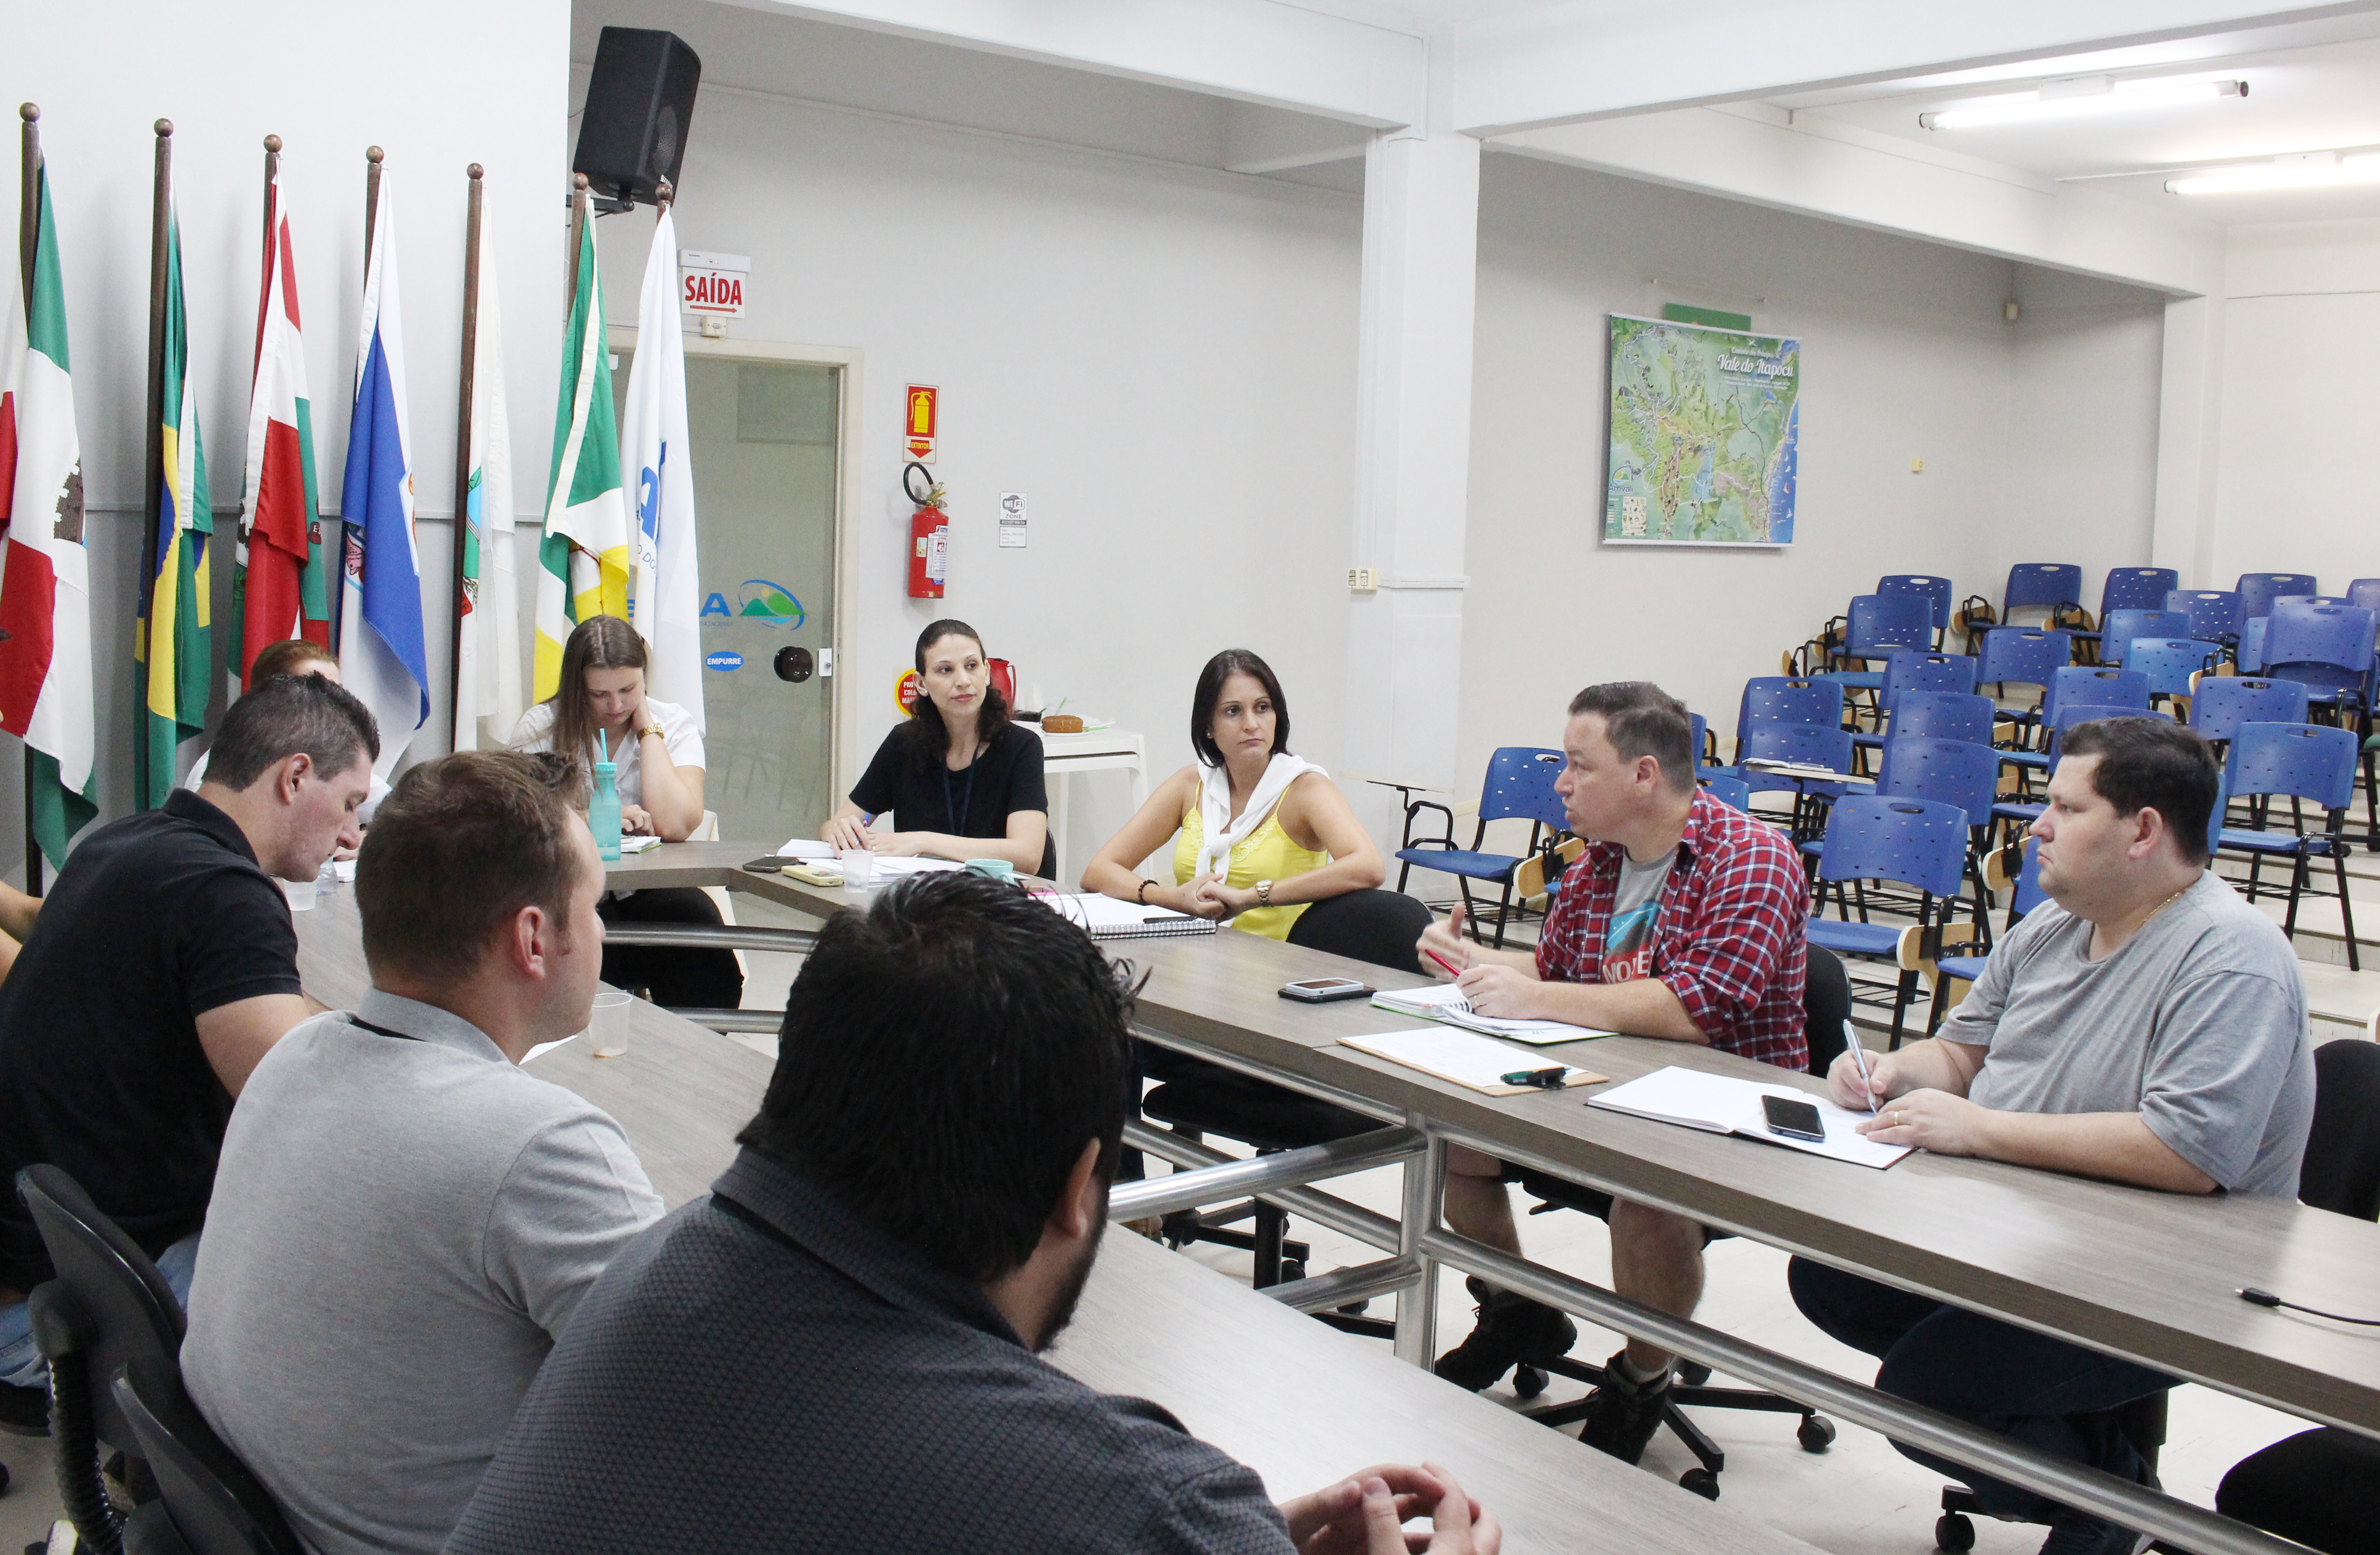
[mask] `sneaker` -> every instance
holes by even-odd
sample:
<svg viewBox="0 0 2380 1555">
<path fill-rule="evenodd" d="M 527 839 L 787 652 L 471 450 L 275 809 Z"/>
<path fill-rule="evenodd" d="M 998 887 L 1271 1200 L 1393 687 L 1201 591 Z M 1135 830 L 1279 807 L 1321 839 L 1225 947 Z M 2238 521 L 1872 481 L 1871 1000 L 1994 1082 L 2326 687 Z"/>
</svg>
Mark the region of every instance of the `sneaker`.
<svg viewBox="0 0 2380 1555">
<path fill-rule="evenodd" d="M 1671 1380 L 1668 1373 L 1653 1382 L 1636 1383 L 1628 1378 L 1623 1368 L 1625 1349 L 1606 1363 L 1604 1382 L 1587 1398 L 1587 1410 L 1579 1440 L 1631 1464 L 1638 1464 L 1663 1419 Z"/>
<path fill-rule="evenodd" d="M 1542 1364 L 1564 1355 L 1578 1337 L 1574 1324 L 1561 1312 L 1512 1292 L 1492 1289 L 1474 1276 L 1465 1284 L 1478 1304 L 1476 1326 L 1463 1342 L 1439 1358 L 1434 1368 L 1437 1376 L 1475 1392 L 1491 1386 L 1516 1365 L 1524 1362 Z"/>
<path fill-rule="evenodd" d="M 47 1437 L 50 1433 L 49 1412 L 50 1400 L 46 1388 L 0 1384 L 0 1432 L 25 1437 Z"/>
</svg>

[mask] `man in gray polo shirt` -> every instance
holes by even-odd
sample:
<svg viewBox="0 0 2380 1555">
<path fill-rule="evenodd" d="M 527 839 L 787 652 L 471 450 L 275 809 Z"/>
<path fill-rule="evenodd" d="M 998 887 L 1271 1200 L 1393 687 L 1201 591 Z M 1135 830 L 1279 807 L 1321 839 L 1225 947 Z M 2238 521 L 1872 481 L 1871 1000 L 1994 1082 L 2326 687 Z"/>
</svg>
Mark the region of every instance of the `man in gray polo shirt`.
<svg viewBox="0 0 2380 1555">
<path fill-rule="evenodd" d="M 1867 1084 L 1847 1052 L 1829 1078 L 1838 1103 L 1878 1112 L 1862 1130 L 1883 1142 L 2003 1160 L 2183 1194 L 2230 1192 L 2293 1198 L 2314 1099 L 2306 1000 L 2294 951 L 2277 928 L 2208 869 L 2207 826 L 2219 788 L 2212 750 L 2192 730 L 2141 716 L 2079 724 L 2066 732 L 2046 812 L 2032 827 L 2046 904 L 1998 942 L 1973 990 L 1937 1038 L 1870 1058 Z M 2154 1478 L 2114 1412 L 2175 1382 L 2155 1371 L 1797 1258 L 1789 1271 L 1794 1301 L 1819 1328 L 1882 1360 L 1877 1387 L 2005 1432 L 2024 1444 L 2146 1484 Z M 2044 1555 L 2132 1555 L 2133 1533 L 1906 1447 L 1906 1455 L 1967 1480 L 1988 1512 L 2051 1525 Z"/>
<path fill-rule="evenodd" d="M 230 1119 L 192 1285 L 182 1365 L 190 1393 L 217 1430 L 266 1485 L 315 1555 L 439 1550 L 462 1513 L 544 1357 L 612 1256 L 662 1209 L 616 1124 L 576 1095 L 516 1067 L 531 1047 L 586 1027 L 601 963 L 602 869 L 589 832 L 536 757 L 465 752 L 413 769 L 382 807 L 361 851 L 356 891 L 373 986 L 353 1015 L 334 1012 L 298 1026 L 256 1067 Z"/>
</svg>

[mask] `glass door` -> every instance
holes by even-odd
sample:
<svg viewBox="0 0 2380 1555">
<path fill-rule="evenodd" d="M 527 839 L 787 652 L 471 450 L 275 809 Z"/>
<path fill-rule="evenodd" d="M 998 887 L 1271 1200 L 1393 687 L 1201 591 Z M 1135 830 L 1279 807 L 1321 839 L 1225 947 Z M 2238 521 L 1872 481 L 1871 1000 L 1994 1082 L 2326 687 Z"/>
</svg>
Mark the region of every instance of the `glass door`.
<svg viewBox="0 0 2380 1555">
<path fill-rule="evenodd" d="M 833 642 L 840 368 L 819 363 L 688 354 L 685 363 L 698 516 L 705 695 L 706 804 L 720 816 L 720 836 L 765 851 L 794 836 L 814 836 L 832 807 L 832 682 L 823 672 Z M 613 378 L 616 394 L 625 395 L 633 351 L 620 350 Z"/>
</svg>

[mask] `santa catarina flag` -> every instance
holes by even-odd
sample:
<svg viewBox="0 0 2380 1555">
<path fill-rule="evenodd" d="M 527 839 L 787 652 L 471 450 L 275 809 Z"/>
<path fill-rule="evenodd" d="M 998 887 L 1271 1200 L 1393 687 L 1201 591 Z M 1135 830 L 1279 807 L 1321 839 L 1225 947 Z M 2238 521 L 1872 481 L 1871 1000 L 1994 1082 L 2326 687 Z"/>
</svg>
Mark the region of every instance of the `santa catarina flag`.
<svg viewBox="0 0 2380 1555">
<path fill-rule="evenodd" d="M 553 452 L 540 560 L 535 621 L 533 697 L 542 701 L 556 690 L 563 646 L 575 624 L 598 613 L 626 616 L 629 565 L 629 528 L 621 480 L 620 453 L 592 221 L 581 223 L 572 308 L 565 337 Z"/>
<path fill-rule="evenodd" d="M 211 567 L 212 513 L 195 398 L 190 391 L 183 272 L 177 212 L 169 205 L 167 220 L 167 270 L 163 346 L 162 466 L 158 507 L 153 516 L 154 568 L 144 585 L 143 607 L 136 630 L 135 654 L 146 712 L 136 775 L 139 808 L 161 806 L 176 784 L 177 746 L 202 732 L 212 677 Z"/>
</svg>

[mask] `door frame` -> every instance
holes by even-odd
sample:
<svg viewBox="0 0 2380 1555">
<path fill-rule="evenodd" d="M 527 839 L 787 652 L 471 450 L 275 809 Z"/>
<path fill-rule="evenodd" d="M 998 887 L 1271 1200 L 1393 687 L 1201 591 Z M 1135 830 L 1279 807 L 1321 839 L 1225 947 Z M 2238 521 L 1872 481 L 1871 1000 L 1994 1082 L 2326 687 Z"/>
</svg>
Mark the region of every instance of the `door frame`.
<svg viewBox="0 0 2380 1555">
<path fill-rule="evenodd" d="M 832 634 L 833 673 L 829 677 L 831 748 L 829 808 L 856 782 L 858 760 L 855 744 L 859 725 L 856 676 L 853 672 L 853 645 L 857 641 L 856 606 L 858 591 L 849 528 L 858 501 L 865 355 L 862 348 L 735 338 L 709 338 L 686 331 L 682 342 L 686 356 L 716 359 L 784 362 L 837 367 L 837 470 L 833 514 L 836 604 Z M 613 325 L 607 329 L 607 347 L 613 351 L 637 349 L 638 331 L 634 325 Z"/>
</svg>

